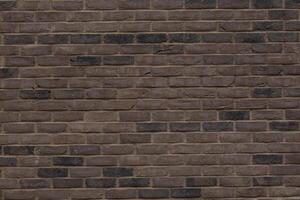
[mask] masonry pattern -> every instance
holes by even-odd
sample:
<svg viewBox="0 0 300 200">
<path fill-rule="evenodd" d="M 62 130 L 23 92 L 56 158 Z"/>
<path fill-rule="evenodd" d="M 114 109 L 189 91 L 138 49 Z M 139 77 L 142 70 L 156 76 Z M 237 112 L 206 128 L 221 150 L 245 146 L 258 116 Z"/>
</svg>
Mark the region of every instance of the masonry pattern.
<svg viewBox="0 0 300 200">
<path fill-rule="evenodd" d="M 300 110 L 300 45 L 299 41 L 300 21 L 299 14 L 300 0 L 41 0 L 1 0 L 0 6 L 0 200 L 86 200 L 113 199 L 181 199 L 226 200 L 284 200 L 300 198 L 300 132 L 299 128 Z"/>
</svg>

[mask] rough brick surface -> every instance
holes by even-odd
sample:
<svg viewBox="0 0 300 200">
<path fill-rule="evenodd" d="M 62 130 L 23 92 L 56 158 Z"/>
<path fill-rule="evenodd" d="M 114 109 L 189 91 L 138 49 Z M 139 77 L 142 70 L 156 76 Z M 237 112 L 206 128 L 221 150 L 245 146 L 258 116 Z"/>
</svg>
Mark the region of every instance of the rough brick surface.
<svg viewBox="0 0 300 200">
<path fill-rule="evenodd" d="M 110 199 L 181 199 L 226 200 L 279 200 L 300 199 L 300 56 L 300 14 L 300 0 L 0 0 L 0 200 L 87 200 Z"/>
</svg>

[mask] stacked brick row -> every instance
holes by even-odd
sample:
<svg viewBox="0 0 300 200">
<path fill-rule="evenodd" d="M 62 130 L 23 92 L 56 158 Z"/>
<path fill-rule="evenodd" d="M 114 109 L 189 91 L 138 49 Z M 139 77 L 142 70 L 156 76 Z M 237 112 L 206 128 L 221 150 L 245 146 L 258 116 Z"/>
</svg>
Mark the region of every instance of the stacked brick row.
<svg viewBox="0 0 300 200">
<path fill-rule="evenodd" d="M 87 200 L 110 199 L 167 199 L 286 200 L 300 198 L 300 56 L 300 35 L 299 0 L 42 0 L 2 0 L 0 6 L 0 200 Z"/>
</svg>

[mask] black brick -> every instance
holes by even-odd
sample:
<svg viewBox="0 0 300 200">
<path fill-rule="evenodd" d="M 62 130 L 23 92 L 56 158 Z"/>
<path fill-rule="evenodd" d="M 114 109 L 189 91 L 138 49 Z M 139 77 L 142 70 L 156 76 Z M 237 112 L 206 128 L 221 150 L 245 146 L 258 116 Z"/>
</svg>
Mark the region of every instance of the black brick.
<svg viewBox="0 0 300 200">
<path fill-rule="evenodd" d="M 253 28 L 254 30 L 265 31 L 278 31 L 283 30 L 283 22 L 281 21 L 263 21 L 261 22 L 254 22 L 253 27 L 255 28 Z"/>
<path fill-rule="evenodd" d="M 137 123 L 136 126 L 138 132 L 158 132 L 167 131 L 167 124 L 165 123 Z"/>
<path fill-rule="evenodd" d="M 83 185 L 83 181 L 80 179 L 54 179 L 53 182 L 53 187 L 56 188 L 81 188 Z"/>
<path fill-rule="evenodd" d="M 104 63 L 104 65 L 133 65 L 134 63 L 134 57 L 130 56 L 105 56 L 103 61 Z"/>
<path fill-rule="evenodd" d="M 249 120 L 250 118 L 249 111 L 221 111 L 219 114 L 220 121 L 221 120 Z"/>
<path fill-rule="evenodd" d="M 198 8 L 202 9 L 215 8 L 216 6 L 216 0 L 185 0 L 185 7 L 188 8 L 197 9 L 195 8 L 200 9 Z"/>
<path fill-rule="evenodd" d="M 299 16 L 298 10 L 270 10 L 269 13 L 269 19 L 272 20 L 289 20 L 296 19 L 294 20 L 298 19 L 298 14 Z"/>
<path fill-rule="evenodd" d="M 8 157 L 0 157 L 0 167 L 13 167 L 17 165 L 17 160 L 16 158 Z"/>
<path fill-rule="evenodd" d="M 33 44 L 35 43 L 34 38 L 34 36 L 30 35 L 5 35 L 4 38 L 4 44 L 12 45 L 21 44 Z"/>
<path fill-rule="evenodd" d="M 197 43 L 201 41 L 201 36 L 200 34 L 186 33 L 177 33 L 175 34 L 169 34 L 169 40 L 172 44 L 172 42 L 177 43 Z"/>
<path fill-rule="evenodd" d="M 42 35 L 38 36 L 38 43 L 41 44 L 67 44 L 69 41 L 69 35 L 61 34 L 56 34 L 54 35 Z"/>
<path fill-rule="evenodd" d="M 101 65 L 102 60 L 101 56 L 75 56 L 77 57 L 72 57 L 70 60 L 71 65 L 76 66 L 86 66 Z"/>
<path fill-rule="evenodd" d="M 282 164 L 283 160 L 283 159 L 282 155 L 265 155 L 261 154 L 263 155 L 254 155 L 253 158 L 253 163 L 256 164 Z"/>
<path fill-rule="evenodd" d="M 178 198 L 194 198 L 201 197 L 201 189 L 191 188 L 181 188 L 177 189 L 171 189 L 171 197 Z"/>
<path fill-rule="evenodd" d="M 120 177 L 133 176 L 133 169 L 131 168 L 104 168 L 103 171 L 103 175 L 106 177 Z"/>
<path fill-rule="evenodd" d="M 108 44 L 122 44 L 133 43 L 134 41 L 134 35 L 130 34 L 108 34 L 110 35 L 105 35 L 104 38 L 104 42 Z"/>
<path fill-rule="evenodd" d="M 101 43 L 101 35 L 95 34 L 78 34 L 74 35 L 71 35 L 71 43 L 76 44 L 97 44 Z"/>
<path fill-rule="evenodd" d="M 297 122 L 291 121 L 289 122 L 271 122 L 270 125 L 270 129 L 274 131 L 295 131 L 299 130 L 299 123 Z"/>
<path fill-rule="evenodd" d="M 51 91 L 49 90 L 21 90 L 20 93 L 20 98 L 25 99 L 49 99 L 51 94 Z"/>
<path fill-rule="evenodd" d="M 54 157 L 53 160 L 53 164 L 57 166 L 79 166 L 83 165 L 83 158 L 79 157 Z"/>
<path fill-rule="evenodd" d="M 256 186 L 278 186 L 282 185 L 282 178 L 280 177 L 257 177 L 253 178 L 253 185 Z"/>
<path fill-rule="evenodd" d="M 119 179 L 119 186 L 122 187 L 148 187 L 150 184 L 150 182 L 149 178 L 128 178 L 124 179 Z"/>
<path fill-rule="evenodd" d="M 33 155 L 34 153 L 34 147 L 32 146 L 5 146 L 4 149 L 4 154 L 9 155 Z"/>
<path fill-rule="evenodd" d="M 259 9 L 264 9 L 277 8 L 281 8 L 282 6 L 282 0 L 254 0 L 253 3 L 254 8 Z"/>
<path fill-rule="evenodd" d="M 68 170 L 64 168 L 39 168 L 38 171 L 38 177 L 48 178 L 63 177 L 67 177 L 68 175 Z"/>
<path fill-rule="evenodd" d="M 6 0 L 8 1 L 2 0 L 4 1 L 0 1 L 0 11 L 9 11 L 15 8 L 16 6 L 16 1 L 14 0 Z"/>
<path fill-rule="evenodd" d="M 138 35 L 137 36 L 137 42 L 140 43 L 159 43 L 166 42 L 167 40 L 167 35 L 165 34 L 140 34 Z"/>
<path fill-rule="evenodd" d="M 280 97 L 281 95 L 281 89 L 279 88 L 255 88 L 253 91 L 252 96 L 255 98 L 271 98 Z"/>
<path fill-rule="evenodd" d="M 16 68 L 0 68 L 0 78 L 16 78 L 18 75 L 19 70 Z"/>
<path fill-rule="evenodd" d="M 265 41 L 265 35 L 261 33 L 237 33 L 235 37 L 235 41 L 238 43 L 264 43 Z"/>
<path fill-rule="evenodd" d="M 116 179 L 110 178 L 91 178 L 86 180 L 86 187 L 91 188 L 109 188 L 116 187 Z"/>
<path fill-rule="evenodd" d="M 204 122 L 203 125 L 203 130 L 206 131 L 210 132 L 219 131 L 233 131 L 233 123 L 231 122 Z"/>
</svg>

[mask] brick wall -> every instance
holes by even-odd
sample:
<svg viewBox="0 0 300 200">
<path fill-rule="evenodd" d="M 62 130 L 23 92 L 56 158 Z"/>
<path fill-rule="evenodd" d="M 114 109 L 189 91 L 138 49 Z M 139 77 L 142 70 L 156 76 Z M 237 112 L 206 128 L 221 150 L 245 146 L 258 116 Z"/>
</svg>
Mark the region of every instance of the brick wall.
<svg viewBox="0 0 300 200">
<path fill-rule="evenodd" d="M 1 148 L 0 165 L 1 176 L 0 181 L 1 199 L 6 200 L 154 199 L 232 199 L 280 200 L 300 198 L 300 134 L 299 130 L 300 108 L 300 47 L 299 40 L 300 22 L 299 18 L 300 0 L 294 0 L 16 0 L 1 0 L 0 5 L 0 139 Z"/>
</svg>

